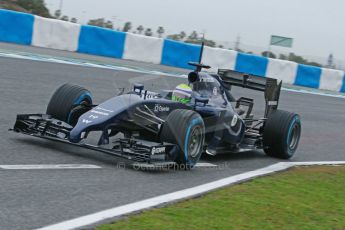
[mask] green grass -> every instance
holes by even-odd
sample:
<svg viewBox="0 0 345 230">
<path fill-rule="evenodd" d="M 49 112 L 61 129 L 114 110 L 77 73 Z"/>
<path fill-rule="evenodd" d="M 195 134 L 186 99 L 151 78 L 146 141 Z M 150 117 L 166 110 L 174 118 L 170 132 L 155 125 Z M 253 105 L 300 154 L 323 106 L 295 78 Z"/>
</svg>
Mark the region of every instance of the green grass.
<svg viewBox="0 0 345 230">
<path fill-rule="evenodd" d="M 345 167 L 323 166 L 321 167 L 301 167 L 277 174 L 260 178 L 241 184 L 211 192 L 201 197 L 177 203 L 166 207 L 149 210 L 138 214 L 127 217 L 113 224 L 99 226 L 97 230 L 134 229 L 145 229 L 149 230 L 172 229 L 227 229 L 306 229 L 345 229 Z"/>
</svg>

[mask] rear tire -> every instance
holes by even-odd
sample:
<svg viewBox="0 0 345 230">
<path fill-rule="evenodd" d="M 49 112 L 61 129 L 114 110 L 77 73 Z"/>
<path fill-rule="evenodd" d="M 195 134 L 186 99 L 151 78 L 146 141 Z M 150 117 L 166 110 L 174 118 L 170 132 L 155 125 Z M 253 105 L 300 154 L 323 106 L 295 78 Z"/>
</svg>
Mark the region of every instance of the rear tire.
<svg viewBox="0 0 345 230">
<path fill-rule="evenodd" d="M 82 87 L 75 85 L 68 84 L 64 84 L 56 90 L 50 100 L 49 104 L 48 104 L 46 113 L 54 118 L 67 123 L 73 126 L 77 123 L 79 117 L 85 112 L 89 109 L 92 104 L 92 97 L 90 92 L 86 89 Z"/>
<path fill-rule="evenodd" d="M 205 126 L 202 117 L 197 113 L 193 111 L 189 110 L 178 109 L 171 112 L 168 116 L 163 126 L 161 131 L 160 138 L 162 142 L 168 142 L 173 144 L 177 144 L 176 156 L 175 161 L 180 169 L 190 169 L 195 166 L 199 159 L 202 153 L 205 139 Z"/>
<path fill-rule="evenodd" d="M 263 140 L 265 153 L 269 156 L 275 157 L 283 159 L 288 159 L 292 157 L 295 153 L 298 146 L 299 141 L 301 134 L 301 123 L 299 115 L 285 111 L 281 110 L 273 110 L 269 115 L 264 127 Z"/>
</svg>

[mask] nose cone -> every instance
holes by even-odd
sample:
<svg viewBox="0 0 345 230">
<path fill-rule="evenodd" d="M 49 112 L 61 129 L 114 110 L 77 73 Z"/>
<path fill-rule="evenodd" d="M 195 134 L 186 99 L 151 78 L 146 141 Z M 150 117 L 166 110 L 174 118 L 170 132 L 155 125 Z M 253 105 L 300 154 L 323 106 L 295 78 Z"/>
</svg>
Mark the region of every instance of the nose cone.
<svg viewBox="0 0 345 230">
<path fill-rule="evenodd" d="M 110 99 L 102 103 L 96 107 L 87 112 L 80 116 L 77 123 L 70 133 L 69 137 L 69 141 L 73 143 L 77 143 L 81 141 L 84 137 L 83 132 L 95 131 L 99 130 L 102 131 L 106 125 L 110 123 L 119 115 L 120 115 L 131 107 L 141 102 L 142 100 L 139 95 L 128 94 L 118 96 Z"/>
</svg>

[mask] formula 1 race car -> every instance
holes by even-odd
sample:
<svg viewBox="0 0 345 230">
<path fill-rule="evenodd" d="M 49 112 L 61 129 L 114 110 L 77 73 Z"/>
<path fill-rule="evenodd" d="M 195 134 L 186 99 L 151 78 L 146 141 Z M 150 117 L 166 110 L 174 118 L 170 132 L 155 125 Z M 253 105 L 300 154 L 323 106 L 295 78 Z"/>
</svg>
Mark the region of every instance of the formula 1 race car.
<svg viewBox="0 0 345 230">
<path fill-rule="evenodd" d="M 152 92 L 144 89 L 143 84 L 135 84 L 132 90 L 114 97 L 98 105 L 93 105 L 91 93 L 87 89 L 74 85 L 66 84 L 57 89 L 50 101 L 47 108 L 46 114 L 32 114 L 18 115 L 14 126 L 13 131 L 33 136 L 71 144 L 127 159 L 139 163 L 149 165 L 156 165 L 173 164 L 186 169 L 192 168 L 198 161 L 203 152 L 212 156 L 219 153 L 236 152 L 261 149 L 269 156 L 286 159 L 291 158 L 297 149 L 301 133 L 301 123 L 299 115 L 278 109 L 279 97 L 282 83 L 274 79 L 245 74 L 230 70 L 220 69 L 217 74 L 210 74 L 201 70 L 211 67 L 198 63 L 189 63 L 197 68 L 188 74 L 188 83 L 185 90 L 182 86 L 176 94 L 176 90 L 163 90 L 159 92 Z M 252 111 L 254 103 L 253 99 L 242 97 L 236 100 L 231 92 L 231 86 L 236 86 L 264 92 L 266 104 L 264 116 L 259 118 L 253 116 Z M 98 143 L 93 145 L 87 142 L 88 134 L 95 131 L 101 131 Z M 179 94 L 190 97 L 178 97 Z"/>
</svg>

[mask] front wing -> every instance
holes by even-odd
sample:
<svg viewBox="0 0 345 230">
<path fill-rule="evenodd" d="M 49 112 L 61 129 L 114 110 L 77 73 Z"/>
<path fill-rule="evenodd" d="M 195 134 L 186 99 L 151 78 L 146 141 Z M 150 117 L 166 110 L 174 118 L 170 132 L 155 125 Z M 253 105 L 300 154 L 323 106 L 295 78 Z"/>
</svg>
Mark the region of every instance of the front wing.
<svg viewBox="0 0 345 230">
<path fill-rule="evenodd" d="M 56 141 L 76 146 L 101 152 L 110 155 L 136 162 L 145 164 L 158 165 L 156 166 L 175 164 L 171 159 L 171 151 L 177 147 L 173 144 L 152 142 L 131 138 L 119 138 L 112 142 L 109 148 L 97 145 L 93 145 L 83 142 L 77 143 L 73 143 L 68 140 L 69 132 L 74 128 L 66 123 L 53 118 L 49 115 L 39 114 L 26 114 L 22 115 L 18 115 L 13 129 L 9 130 L 19 133 L 45 139 Z"/>
</svg>

